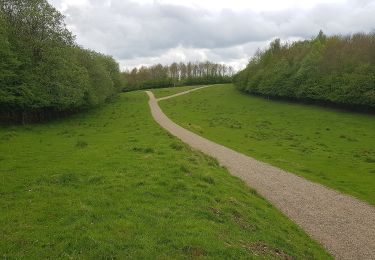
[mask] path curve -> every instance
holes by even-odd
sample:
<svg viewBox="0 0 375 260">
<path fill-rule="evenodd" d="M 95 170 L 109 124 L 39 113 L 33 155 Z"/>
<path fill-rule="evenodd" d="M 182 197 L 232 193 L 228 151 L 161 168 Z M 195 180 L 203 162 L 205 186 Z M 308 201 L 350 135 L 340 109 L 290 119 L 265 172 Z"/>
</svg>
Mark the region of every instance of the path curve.
<svg viewBox="0 0 375 260">
<path fill-rule="evenodd" d="M 298 176 L 261 162 L 204 138 L 181 127 L 169 119 L 160 108 L 152 92 L 146 91 L 149 97 L 149 104 L 152 115 L 159 124 L 173 135 L 194 148 L 217 159 L 221 165 L 226 167 L 232 174 L 240 178 L 283 212 L 300 226 L 309 234 L 323 245 L 336 259 L 375 259 L 375 207 L 349 196 L 316 183 L 311 182 Z M 158 100 L 171 98 L 177 95 L 173 95 Z M 193 89 L 185 92 L 185 94 L 198 89 Z"/>
<path fill-rule="evenodd" d="M 199 90 L 210 87 L 214 86 L 216 85 L 206 85 L 208 86 L 204 86 L 195 88 L 185 91 L 174 94 L 169 96 L 158 98 L 157 101 L 159 101 L 163 100 L 168 99 L 182 95 L 188 94 L 188 93 Z"/>
</svg>

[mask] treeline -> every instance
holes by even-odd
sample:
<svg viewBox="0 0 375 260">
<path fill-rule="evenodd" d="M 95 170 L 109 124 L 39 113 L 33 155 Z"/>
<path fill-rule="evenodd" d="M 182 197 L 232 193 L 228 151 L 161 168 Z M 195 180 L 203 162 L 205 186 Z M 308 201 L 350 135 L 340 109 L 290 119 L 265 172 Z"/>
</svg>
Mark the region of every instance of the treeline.
<svg viewBox="0 0 375 260">
<path fill-rule="evenodd" d="M 0 0 L 0 121 L 23 122 L 35 122 L 60 116 L 103 103 L 121 90 L 121 83 L 118 64 L 113 58 L 80 47 L 75 44 L 75 38 L 66 28 L 63 15 L 60 13 L 45 0 Z"/>
<path fill-rule="evenodd" d="M 194 63 L 191 62 L 187 63 L 173 63 L 167 67 L 159 64 L 148 67 L 135 68 L 130 71 L 126 71 L 121 73 L 125 88 L 123 89 L 126 91 L 138 89 L 169 87 L 187 85 L 213 84 L 220 83 L 226 83 L 231 82 L 234 71 L 232 67 L 206 61 L 208 62 Z"/>
<path fill-rule="evenodd" d="M 375 34 L 356 34 L 349 36 L 327 36 L 320 32 L 318 36 L 311 40 L 301 41 L 290 44 L 281 44 L 279 39 L 274 41 L 267 50 L 258 52 L 243 71 L 239 72 L 233 79 L 238 88 L 249 93 L 270 97 L 283 98 L 343 106 L 349 108 L 357 108 L 371 110 L 375 109 Z"/>
</svg>

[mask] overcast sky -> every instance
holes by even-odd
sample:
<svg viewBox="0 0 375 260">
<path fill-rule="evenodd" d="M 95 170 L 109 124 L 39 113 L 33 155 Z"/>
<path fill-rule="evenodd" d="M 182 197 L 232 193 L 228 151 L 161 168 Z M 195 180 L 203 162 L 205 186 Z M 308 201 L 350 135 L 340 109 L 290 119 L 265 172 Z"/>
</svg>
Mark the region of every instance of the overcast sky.
<svg viewBox="0 0 375 260">
<path fill-rule="evenodd" d="M 77 42 L 84 47 L 114 56 L 120 63 L 122 69 L 143 65 L 149 65 L 157 63 L 168 64 L 174 61 L 200 61 L 209 60 L 229 64 L 239 69 L 245 66 L 248 60 L 258 48 L 264 48 L 273 38 L 280 38 L 285 41 L 290 41 L 313 37 L 321 29 L 327 34 L 345 34 L 357 32 L 369 32 L 375 30 L 375 0 L 215 0 L 58 0 L 48 0 L 66 16 L 66 22 L 69 28 L 77 37 Z"/>
</svg>

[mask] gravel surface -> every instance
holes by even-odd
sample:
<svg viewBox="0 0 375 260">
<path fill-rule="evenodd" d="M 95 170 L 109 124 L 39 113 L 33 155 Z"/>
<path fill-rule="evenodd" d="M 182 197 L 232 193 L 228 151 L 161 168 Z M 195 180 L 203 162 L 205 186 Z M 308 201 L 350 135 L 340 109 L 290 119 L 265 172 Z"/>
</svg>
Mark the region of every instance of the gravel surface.
<svg viewBox="0 0 375 260">
<path fill-rule="evenodd" d="M 149 97 L 149 105 L 154 119 L 165 129 L 195 149 L 215 158 L 234 175 L 240 178 L 283 212 L 316 240 L 319 241 L 336 259 L 375 259 L 375 207 L 349 196 L 316 183 L 311 182 L 298 176 L 261 162 L 204 138 L 181 127 L 170 120 L 160 108 L 152 92 L 146 91 Z M 167 97 L 158 100 L 167 99 L 201 89 L 197 88 Z"/>
</svg>

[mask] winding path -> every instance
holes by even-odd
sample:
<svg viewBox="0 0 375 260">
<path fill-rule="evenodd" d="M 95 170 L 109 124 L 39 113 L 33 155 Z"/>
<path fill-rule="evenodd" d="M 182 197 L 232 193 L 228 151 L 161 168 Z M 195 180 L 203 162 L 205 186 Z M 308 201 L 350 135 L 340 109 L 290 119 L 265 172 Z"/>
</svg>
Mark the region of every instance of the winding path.
<svg viewBox="0 0 375 260">
<path fill-rule="evenodd" d="M 375 259 L 375 207 L 358 200 L 350 196 L 341 193 L 264 163 L 230 149 L 204 138 L 177 125 L 166 116 L 158 105 L 158 101 L 189 93 L 202 88 L 194 89 L 156 100 L 151 91 L 146 91 L 149 97 L 149 105 L 154 119 L 165 129 L 192 147 L 217 159 L 221 165 L 226 167 L 232 174 L 240 178 L 250 186 L 254 188 L 264 197 L 272 203 L 300 226 L 309 234 L 323 245 L 336 259 Z"/>
</svg>

